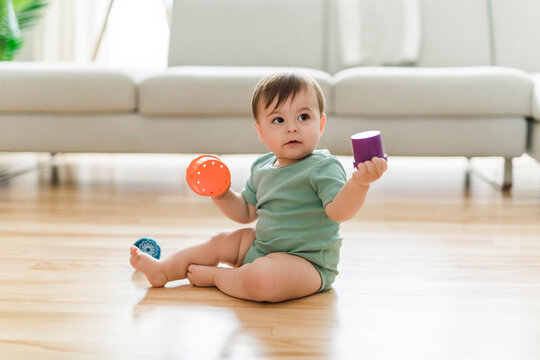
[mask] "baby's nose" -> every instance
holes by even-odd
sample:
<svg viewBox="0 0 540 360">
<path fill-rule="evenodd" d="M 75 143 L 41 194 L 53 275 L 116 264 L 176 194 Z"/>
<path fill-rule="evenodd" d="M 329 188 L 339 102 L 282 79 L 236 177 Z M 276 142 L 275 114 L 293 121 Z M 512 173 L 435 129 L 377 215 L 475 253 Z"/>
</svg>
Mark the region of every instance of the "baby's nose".
<svg viewBox="0 0 540 360">
<path fill-rule="evenodd" d="M 287 132 L 290 133 L 297 133 L 299 131 L 298 127 L 294 126 L 293 127 L 292 125 L 287 127 Z"/>
</svg>

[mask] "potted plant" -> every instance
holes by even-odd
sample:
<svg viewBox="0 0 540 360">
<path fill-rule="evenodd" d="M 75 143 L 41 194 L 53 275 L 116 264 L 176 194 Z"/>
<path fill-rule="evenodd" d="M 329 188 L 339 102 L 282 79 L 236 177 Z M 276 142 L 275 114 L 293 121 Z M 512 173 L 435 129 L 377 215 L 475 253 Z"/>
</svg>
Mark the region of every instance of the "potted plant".
<svg viewBox="0 0 540 360">
<path fill-rule="evenodd" d="M 21 31 L 34 25 L 36 20 L 40 18 L 42 9 L 49 3 L 45 0 L 0 0 L 0 61 L 8 61 L 12 60 L 15 53 L 20 47 L 23 42 Z"/>
</svg>

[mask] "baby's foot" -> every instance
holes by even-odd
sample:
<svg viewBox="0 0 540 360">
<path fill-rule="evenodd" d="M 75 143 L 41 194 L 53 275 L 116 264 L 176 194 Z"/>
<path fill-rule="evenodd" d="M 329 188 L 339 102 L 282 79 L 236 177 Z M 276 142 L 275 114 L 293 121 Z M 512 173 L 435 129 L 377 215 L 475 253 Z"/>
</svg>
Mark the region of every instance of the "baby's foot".
<svg viewBox="0 0 540 360">
<path fill-rule="evenodd" d="M 130 261 L 131 265 L 137 270 L 141 272 L 145 275 L 152 287 L 163 287 L 168 281 L 167 277 L 165 273 L 162 269 L 160 261 L 147 254 L 143 252 L 135 246 L 132 245 L 130 249 L 131 254 Z"/>
<path fill-rule="evenodd" d="M 215 286 L 214 276 L 217 268 L 213 266 L 209 266 L 190 264 L 188 270 L 187 277 L 191 284 L 200 287 L 210 287 Z"/>
</svg>

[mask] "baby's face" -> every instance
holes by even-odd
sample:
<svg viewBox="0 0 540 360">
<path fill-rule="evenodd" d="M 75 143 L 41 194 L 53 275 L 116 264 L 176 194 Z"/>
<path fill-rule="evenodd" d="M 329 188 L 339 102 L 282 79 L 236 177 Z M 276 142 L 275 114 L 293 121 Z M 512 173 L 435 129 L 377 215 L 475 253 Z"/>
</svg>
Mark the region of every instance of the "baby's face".
<svg viewBox="0 0 540 360">
<path fill-rule="evenodd" d="M 279 167 L 289 165 L 301 160 L 313 152 L 318 144 L 323 132 L 326 119 L 326 114 L 319 114 L 319 107 L 317 99 L 313 91 L 309 90 L 304 90 L 296 95 L 293 101 L 289 98 L 282 106 L 274 110 L 275 102 L 265 109 L 263 104 L 259 104 L 258 113 L 258 120 L 255 124 L 261 140 L 276 156 L 277 160 L 274 166 Z"/>
</svg>

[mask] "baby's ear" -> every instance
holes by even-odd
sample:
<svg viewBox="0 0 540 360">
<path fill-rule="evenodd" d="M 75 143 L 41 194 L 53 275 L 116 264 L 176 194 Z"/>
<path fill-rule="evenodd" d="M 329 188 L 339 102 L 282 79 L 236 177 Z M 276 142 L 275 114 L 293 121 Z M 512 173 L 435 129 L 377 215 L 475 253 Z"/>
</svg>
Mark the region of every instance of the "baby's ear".
<svg viewBox="0 0 540 360">
<path fill-rule="evenodd" d="M 258 133 L 260 140 L 263 141 L 262 134 L 262 130 L 259 124 L 258 124 L 255 120 L 254 125 Z"/>
<path fill-rule="evenodd" d="M 323 112 L 320 120 L 320 130 L 321 134 L 322 134 L 324 130 L 327 117 L 328 116 L 324 113 Z"/>
</svg>

